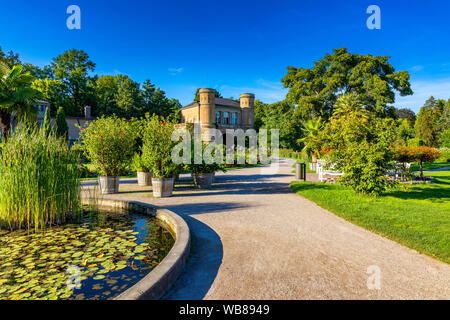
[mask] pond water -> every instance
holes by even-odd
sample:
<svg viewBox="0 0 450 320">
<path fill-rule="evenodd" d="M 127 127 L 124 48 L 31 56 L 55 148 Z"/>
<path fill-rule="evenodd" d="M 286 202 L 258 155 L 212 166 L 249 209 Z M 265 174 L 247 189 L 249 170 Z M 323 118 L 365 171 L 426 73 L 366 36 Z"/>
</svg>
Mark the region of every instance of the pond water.
<svg viewBox="0 0 450 320">
<path fill-rule="evenodd" d="M 0 299 L 69 299 L 111 299 L 135 284 L 152 270 L 168 254 L 174 243 L 174 237 L 159 220 L 136 214 L 126 214 L 115 212 L 86 213 L 81 222 L 50 228 L 44 232 L 10 231 L 0 230 Z"/>
</svg>

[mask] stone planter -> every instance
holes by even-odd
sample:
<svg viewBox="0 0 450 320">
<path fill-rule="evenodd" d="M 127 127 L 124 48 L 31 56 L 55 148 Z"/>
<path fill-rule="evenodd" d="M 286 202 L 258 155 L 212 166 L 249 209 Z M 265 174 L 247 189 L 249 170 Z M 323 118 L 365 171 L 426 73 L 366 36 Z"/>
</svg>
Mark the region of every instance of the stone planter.
<svg viewBox="0 0 450 320">
<path fill-rule="evenodd" d="M 157 178 L 153 177 L 152 180 L 153 192 L 153 196 L 156 198 L 171 197 L 173 192 L 175 178 Z"/>
<path fill-rule="evenodd" d="M 120 177 L 118 176 L 100 176 L 99 178 L 99 182 L 100 190 L 101 194 L 113 194 L 118 193 L 119 189 Z"/>
<path fill-rule="evenodd" d="M 150 172 L 137 172 L 138 184 L 140 186 L 152 186 L 152 178 L 153 174 Z"/>
<path fill-rule="evenodd" d="M 197 173 L 195 174 L 194 175 L 194 184 L 196 188 L 202 189 L 206 189 L 211 188 L 214 178 L 214 173 Z"/>
</svg>

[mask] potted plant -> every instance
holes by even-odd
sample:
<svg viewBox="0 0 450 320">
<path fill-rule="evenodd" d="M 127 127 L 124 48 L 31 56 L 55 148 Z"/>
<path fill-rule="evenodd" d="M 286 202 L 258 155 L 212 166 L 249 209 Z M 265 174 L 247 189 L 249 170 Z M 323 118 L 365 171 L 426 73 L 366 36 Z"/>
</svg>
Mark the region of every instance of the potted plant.
<svg viewBox="0 0 450 320">
<path fill-rule="evenodd" d="M 132 161 L 132 167 L 137 173 L 138 185 L 141 186 L 152 186 L 152 177 L 153 175 L 151 171 L 146 165 L 144 160 L 143 159 L 142 155 L 136 153 Z"/>
<path fill-rule="evenodd" d="M 113 116 L 108 118 L 103 117 L 90 123 L 88 127 L 84 128 L 80 128 L 80 141 L 87 159 L 88 159 L 99 174 L 99 182 L 101 193 L 106 194 L 117 193 L 119 188 L 120 175 L 129 165 L 134 154 L 135 139 L 135 135 L 128 121 Z"/>
<path fill-rule="evenodd" d="M 176 143 L 177 142 L 172 141 L 172 134 L 175 128 L 175 122 L 170 121 L 156 115 L 152 116 L 146 115 L 146 123 L 143 130 L 142 139 L 142 157 L 144 162 L 146 163 L 153 174 L 152 178 L 153 196 L 159 198 L 172 196 L 174 184 L 175 176 L 181 172 L 181 167 L 173 162 L 171 156 L 172 150 Z"/>
<path fill-rule="evenodd" d="M 205 148 L 209 145 L 202 143 L 202 148 L 198 151 L 193 145 L 191 148 L 191 164 L 187 166 L 192 173 L 195 187 L 201 189 L 207 189 L 211 187 L 214 182 L 215 172 L 221 170 L 225 172 L 225 167 L 222 162 L 218 163 L 212 159 L 206 159 L 203 157 Z M 201 157 L 196 158 L 202 159 L 201 163 L 195 163 L 195 152 L 201 152 Z M 223 146 L 218 146 L 211 155 L 214 159 L 215 153 L 218 149 L 223 149 Z"/>
</svg>

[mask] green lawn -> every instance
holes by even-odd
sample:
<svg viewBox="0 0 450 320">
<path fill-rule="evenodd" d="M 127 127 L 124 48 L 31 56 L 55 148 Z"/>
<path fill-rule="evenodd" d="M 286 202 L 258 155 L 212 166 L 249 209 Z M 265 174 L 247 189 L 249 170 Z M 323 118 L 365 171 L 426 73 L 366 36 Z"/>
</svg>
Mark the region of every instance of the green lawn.
<svg viewBox="0 0 450 320">
<path fill-rule="evenodd" d="M 424 171 L 438 169 L 443 168 L 450 167 L 450 162 L 436 162 L 434 163 L 428 164 L 424 164 L 423 167 Z M 411 167 L 411 171 L 415 172 L 420 170 L 419 166 L 416 164 L 412 164 Z"/>
<path fill-rule="evenodd" d="M 351 222 L 391 239 L 420 252 L 436 258 L 450 264 L 450 171 L 428 173 L 426 174 L 437 178 L 435 183 L 423 185 L 410 185 L 408 190 L 397 190 L 388 192 L 378 197 L 372 197 L 357 194 L 349 188 L 340 185 L 308 182 L 294 182 L 290 185 L 294 192 L 313 201 L 322 207 Z"/>
</svg>

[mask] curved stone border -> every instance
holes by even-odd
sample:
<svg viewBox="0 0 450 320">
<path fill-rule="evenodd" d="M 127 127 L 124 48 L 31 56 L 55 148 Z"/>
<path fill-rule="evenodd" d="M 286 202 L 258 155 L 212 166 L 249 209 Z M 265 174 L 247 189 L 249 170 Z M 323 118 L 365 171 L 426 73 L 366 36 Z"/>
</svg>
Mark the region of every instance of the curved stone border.
<svg viewBox="0 0 450 320">
<path fill-rule="evenodd" d="M 104 199 L 96 201 L 95 205 L 100 209 L 106 209 L 124 210 L 135 213 L 149 215 L 158 219 L 166 224 L 171 230 L 175 237 L 175 242 L 172 248 L 165 258 L 148 274 L 133 286 L 114 298 L 114 300 L 153 300 L 161 298 L 171 286 L 182 272 L 189 254 L 190 246 L 190 234 L 189 229 L 186 223 L 180 216 L 169 210 L 165 209 L 160 209 L 149 204 L 133 201 L 113 200 Z M 84 198 L 82 202 L 85 205 L 92 205 L 91 200 Z"/>
</svg>

